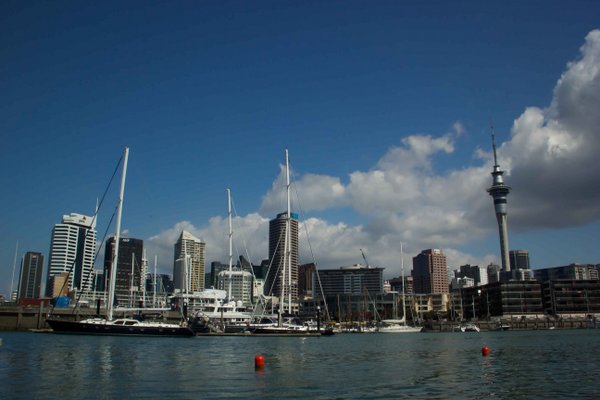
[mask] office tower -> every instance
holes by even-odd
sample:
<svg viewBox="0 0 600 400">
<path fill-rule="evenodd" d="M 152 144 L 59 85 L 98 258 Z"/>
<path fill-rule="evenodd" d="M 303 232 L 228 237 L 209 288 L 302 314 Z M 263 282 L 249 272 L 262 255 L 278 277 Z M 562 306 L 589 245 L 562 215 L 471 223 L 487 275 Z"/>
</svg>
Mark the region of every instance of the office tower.
<svg viewBox="0 0 600 400">
<path fill-rule="evenodd" d="M 47 295 L 52 296 L 51 291 L 53 287 L 50 283 L 51 278 L 64 272 L 68 273 L 68 278 L 65 289 L 71 290 L 75 288 L 87 290 L 91 290 L 93 282 L 92 274 L 96 247 L 96 218 L 74 213 L 63 215 L 62 223 L 55 225 L 52 232 L 50 255 L 48 265 L 48 274 Z"/>
<path fill-rule="evenodd" d="M 446 257 L 442 251 L 438 249 L 423 250 L 420 254 L 413 258 L 413 269 L 412 273 L 413 279 L 413 288 L 415 293 L 424 294 L 431 294 L 448 293 L 449 289 Z"/>
<path fill-rule="evenodd" d="M 129 307 L 138 306 L 143 289 L 140 285 L 142 273 L 143 240 L 131 238 L 125 238 L 121 237 L 119 240 L 119 250 L 116 271 L 115 292 L 116 304 L 122 307 Z M 104 270 L 104 276 L 109 280 L 111 276 L 111 264 L 115 248 L 115 238 L 112 237 L 107 240 L 105 251 Z M 105 287 L 109 287 L 111 283 L 107 281 Z"/>
<path fill-rule="evenodd" d="M 529 254 L 528 250 L 510 250 L 509 252 L 510 262 L 510 266 L 511 270 L 520 269 L 530 269 Z"/>
<path fill-rule="evenodd" d="M 202 240 L 197 238 L 190 233 L 184 230 L 174 246 L 174 281 L 177 289 L 186 290 L 191 293 L 202 291 L 205 287 L 205 244 Z M 190 256 L 188 262 L 185 262 L 186 256 Z M 187 287 L 185 287 L 185 282 L 187 282 Z"/>
<path fill-rule="evenodd" d="M 39 298 L 41 294 L 41 286 L 44 256 L 38 252 L 27 252 L 22 259 L 18 290 L 18 300 Z"/>
<path fill-rule="evenodd" d="M 298 296 L 298 262 L 299 258 L 298 221 L 298 215 L 294 213 L 290 213 L 290 242 L 291 248 L 286 250 L 291 254 L 291 262 L 289 266 L 286 260 L 285 247 L 286 228 L 288 217 L 286 212 L 277 215 L 275 219 L 271 220 L 269 224 L 269 259 L 271 264 L 266 278 L 265 287 L 265 295 L 275 296 L 280 297 L 282 290 L 283 268 L 286 267 L 285 276 L 285 282 L 283 282 L 283 288 L 285 288 L 285 301 L 287 301 L 289 293 L 291 293 L 292 302 L 297 304 Z"/>
<path fill-rule="evenodd" d="M 507 197 L 511 189 L 504 183 L 503 176 L 504 171 L 500 170 L 500 166 L 498 165 L 497 158 L 494 134 L 492 134 L 492 138 L 494 161 L 493 170 L 491 174 L 493 177 L 493 185 L 486 191 L 493 197 L 496 217 L 498 223 L 500 243 L 502 271 L 509 272 L 511 268 L 509 262 L 509 253 L 507 219 Z"/>
</svg>

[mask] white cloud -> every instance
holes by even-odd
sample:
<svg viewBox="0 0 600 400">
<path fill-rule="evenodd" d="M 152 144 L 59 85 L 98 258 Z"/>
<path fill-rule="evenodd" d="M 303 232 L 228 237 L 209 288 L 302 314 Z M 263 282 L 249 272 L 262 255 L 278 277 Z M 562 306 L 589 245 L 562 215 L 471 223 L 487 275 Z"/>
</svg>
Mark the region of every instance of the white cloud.
<svg viewBox="0 0 600 400">
<path fill-rule="evenodd" d="M 292 208 L 298 211 L 300 206 L 303 210 L 323 210 L 332 207 L 343 205 L 345 200 L 345 189 L 339 178 L 330 176 L 311 174 L 305 174 L 297 180 L 291 178 L 293 185 L 291 196 L 292 202 Z M 280 166 L 280 174 L 273 183 L 271 189 L 263 197 L 260 212 L 261 215 L 274 215 L 287 209 L 286 196 L 286 174 L 284 166 Z M 293 170 L 289 173 L 293 177 Z"/>
<path fill-rule="evenodd" d="M 514 122 L 511 140 L 502 146 L 501 152 L 510 169 L 510 184 L 514 189 L 512 194 L 511 225 L 514 229 L 527 230 L 542 227 L 565 227 L 589 222 L 600 217 L 600 174 L 596 164 L 597 155 L 600 150 L 600 57 L 600 30 L 594 30 L 587 35 L 585 44 L 581 48 L 581 58 L 568 64 L 566 70 L 558 80 L 550 106 L 546 109 L 530 107 Z"/>
</svg>

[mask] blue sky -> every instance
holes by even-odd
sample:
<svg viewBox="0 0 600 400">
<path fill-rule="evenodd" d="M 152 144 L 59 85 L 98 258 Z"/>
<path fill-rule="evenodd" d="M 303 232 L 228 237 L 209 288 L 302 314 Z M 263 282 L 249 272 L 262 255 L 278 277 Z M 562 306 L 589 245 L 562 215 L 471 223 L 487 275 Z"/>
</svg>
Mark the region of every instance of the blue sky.
<svg viewBox="0 0 600 400">
<path fill-rule="evenodd" d="M 9 293 L 15 245 L 19 241 L 19 258 L 27 249 L 48 254 L 52 226 L 65 214 L 76 212 L 91 215 L 125 145 L 131 149 L 123 224 L 127 235 L 145 240 L 151 260 L 157 254 L 160 271 L 171 274 L 173 240 L 185 227 L 207 242 L 207 260 L 226 260 L 226 187 L 232 188 L 236 210 L 235 230 L 240 254 L 244 237 L 249 256 L 255 263 L 266 257 L 267 220 L 283 209 L 280 168 L 286 146 L 289 150 L 299 199 L 294 208 L 305 210 L 315 261 L 325 269 L 362 261 L 359 250 L 364 248 L 370 263 L 385 267 L 389 276 L 399 275 L 399 241 L 405 242 L 405 264 L 423 248 L 443 248 L 452 267 L 499 261 L 497 231 L 492 202 L 485 190 L 491 183 L 490 120 L 495 127 L 501 166 L 511 187 L 508 222 L 511 248 L 529 249 L 534 267 L 561 265 L 572 262 L 599 263 L 600 197 L 594 150 L 600 147 L 598 125 L 600 49 L 599 27 L 600 3 L 595 1 L 423 2 L 280 2 L 5 2 L 0 3 L 0 158 L 2 195 L 0 199 L 0 293 Z M 105 231 L 112 205 L 98 216 L 99 237 Z M 305 240 L 302 261 L 312 261 Z"/>
</svg>

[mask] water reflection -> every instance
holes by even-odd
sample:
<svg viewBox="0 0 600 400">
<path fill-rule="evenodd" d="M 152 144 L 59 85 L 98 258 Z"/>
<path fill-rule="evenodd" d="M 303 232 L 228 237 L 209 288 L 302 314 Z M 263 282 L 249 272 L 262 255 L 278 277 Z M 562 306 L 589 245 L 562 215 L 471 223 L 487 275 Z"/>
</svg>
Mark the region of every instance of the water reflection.
<svg viewBox="0 0 600 400">
<path fill-rule="evenodd" d="M 259 398 L 268 399 L 291 398 L 479 398 L 492 396 L 496 398 L 566 397 L 575 396 L 592 397 L 596 394 L 594 376 L 590 375 L 600 354 L 600 335 L 595 331 L 505 332 L 466 335 L 462 333 L 402 335 L 341 335 L 329 338 L 262 338 L 258 337 L 136 338 L 104 337 L 10 333 L 3 334 L 4 346 L 0 348 L 0 398 L 14 399 L 77 398 L 120 398 L 124 396 L 152 398 Z M 254 370 L 254 357 L 259 354 L 265 355 L 265 369 Z M 485 345 L 491 347 L 491 356 L 482 357 L 480 348 Z"/>
</svg>

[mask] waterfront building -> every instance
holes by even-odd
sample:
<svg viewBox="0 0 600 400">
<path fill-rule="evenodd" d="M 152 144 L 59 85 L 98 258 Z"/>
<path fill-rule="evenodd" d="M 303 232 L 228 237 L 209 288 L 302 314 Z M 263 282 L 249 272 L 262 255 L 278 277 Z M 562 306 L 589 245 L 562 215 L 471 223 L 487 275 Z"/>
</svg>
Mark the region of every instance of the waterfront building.
<svg viewBox="0 0 600 400">
<path fill-rule="evenodd" d="M 141 299 L 142 294 L 145 288 L 141 287 L 143 272 L 142 262 L 143 252 L 143 240 L 132 238 L 126 238 L 120 237 L 119 244 L 118 260 L 116 260 L 117 267 L 115 286 L 115 296 L 117 305 L 123 307 L 131 307 L 136 306 Z M 108 282 L 111 276 L 112 261 L 115 253 L 115 237 L 110 237 L 107 241 L 105 249 L 104 268 L 104 275 L 107 279 L 105 287 L 110 287 L 110 282 Z"/>
<path fill-rule="evenodd" d="M 285 253 L 285 247 L 286 228 L 288 220 L 288 214 L 285 212 L 277 215 L 277 217 L 269 222 L 269 255 L 270 265 L 266 279 L 265 295 L 270 296 L 280 296 L 282 290 L 282 286 L 284 262 L 287 256 Z M 292 304 L 296 304 L 297 309 L 298 297 L 298 276 L 299 254 L 298 221 L 298 215 L 294 213 L 290 213 L 289 223 L 290 229 L 290 247 L 291 265 L 286 270 L 283 285 L 285 289 L 286 297 L 291 293 Z"/>
<path fill-rule="evenodd" d="M 352 266 L 342 267 L 338 269 L 329 269 L 319 270 L 319 275 L 324 296 L 351 295 L 363 295 L 367 294 L 371 295 L 383 293 L 383 272 L 384 268 L 367 267 L 357 264 Z M 316 273 L 313 277 L 313 288 L 316 284 Z"/>
<path fill-rule="evenodd" d="M 54 226 L 52 232 L 50 255 L 48 265 L 46 294 L 51 297 L 55 281 L 51 283 L 52 277 L 66 272 L 69 276 L 65 284 L 68 291 L 74 289 L 92 290 L 92 276 L 96 246 L 96 218 L 74 213 L 63 215 L 61 223 Z"/>
<path fill-rule="evenodd" d="M 17 301 L 24 299 L 36 299 L 41 297 L 41 289 L 44 258 L 41 253 L 28 251 L 22 258 L 19 280 Z"/>
<path fill-rule="evenodd" d="M 587 315 L 600 314 L 600 280 L 596 279 L 563 279 L 557 280 L 546 281 L 542 283 L 543 299 L 544 310 L 547 314 L 556 315 L 587 314 Z"/>
<path fill-rule="evenodd" d="M 414 292 L 421 294 L 429 294 L 448 293 L 449 291 L 447 266 L 446 261 L 446 257 L 441 249 L 428 249 L 423 251 L 413 259 L 413 268 L 412 272 L 413 280 Z"/>
<path fill-rule="evenodd" d="M 217 288 L 221 290 L 229 291 L 230 285 L 231 284 L 231 300 L 240 301 L 247 306 L 252 306 L 252 291 L 253 287 L 252 283 L 253 279 L 252 274 L 246 271 L 242 271 L 237 269 L 230 271 L 229 270 L 221 271 L 218 275 L 217 284 Z"/>
<path fill-rule="evenodd" d="M 573 263 L 569 265 L 538 269 L 534 270 L 535 278 L 540 282 L 544 282 L 552 280 L 598 280 L 599 278 L 598 270 L 595 265 L 589 264 L 579 264 Z"/>
<path fill-rule="evenodd" d="M 430 318 L 436 317 L 438 319 L 449 313 L 451 301 L 451 296 L 447 291 L 446 293 L 426 294 L 419 294 L 417 293 L 407 296 L 412 312 L 421 320 L 425 319 L 426 315 Z"/>
<path fill-rule="evenodd" d="M 486 191 L 493 197 L 495 212 L 497 220 L 499 232 L 502 271 L 506 272 L 510 271 L 509 256 L 508 232 L 507 221 L 507 197 L 511 188 L 504 183 L 503 175 L 504 171 L 501 170 L 497 160 L 496 148 L 494 135 L 492 132 L 492 138 L 494 161 L 493 170 L 491 174 L 493 177 L 493 185 Z"/>
<path fill-rule="evenodd" d="M 188 266 L 187 279 L 189 292 L 197 292 L 202 291 L 205 287 L 205 244 L 201 239 L 197 238 L 187 231 L 183 230 L 174 247 L 174 281 L 177 282 L 177 277 L 181 277 L 182 267 L 185 260 L 186 256 L 190 257 Z"/>
<path fill-rule="evenodd" d="M 465 318 L 469 319 L 476 318 L 487 318 L 495 316 L 511 316 L 509 315 L 521 316 L 529 314 L 543 314 L 543 309 L 541 284 L 535 281 L 528 281 L 506 280 L 506 281 L 491 283 L 482 287 L 463 288 L 460 292 Z"/>
</svg>

